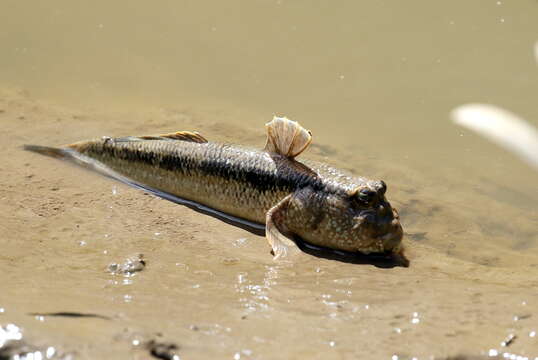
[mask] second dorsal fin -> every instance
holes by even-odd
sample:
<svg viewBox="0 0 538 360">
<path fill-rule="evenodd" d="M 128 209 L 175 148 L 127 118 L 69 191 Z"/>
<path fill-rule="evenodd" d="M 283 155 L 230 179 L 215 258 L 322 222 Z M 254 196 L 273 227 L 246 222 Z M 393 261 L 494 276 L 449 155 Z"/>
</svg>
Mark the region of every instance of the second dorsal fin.
<svg viewBox="0 0 538 360">
<path fill-rule="evenodd" d="M 285 117 L 277 117 L 275 116 L 272 121 L 266 124 L 267 134 L 267 141 L 265 147 L 265 151 L 273 152 L 292 158 L 296 157 L 308 147 L 312 140 L 312 136 L 310 131 L 305 129 L 297 122 L 290 120 Z"/>
<path fill-rule="evenodd" d="M 159 135 L 155 135 L 139 136 L 135 138 L 146 140 L 178 140 L 195 142 L 200 143 L 204 143 L 209 142 L 202 135 L 196 132 L 186 131 L 180 131 L 178 132 Z"/>
</svg>

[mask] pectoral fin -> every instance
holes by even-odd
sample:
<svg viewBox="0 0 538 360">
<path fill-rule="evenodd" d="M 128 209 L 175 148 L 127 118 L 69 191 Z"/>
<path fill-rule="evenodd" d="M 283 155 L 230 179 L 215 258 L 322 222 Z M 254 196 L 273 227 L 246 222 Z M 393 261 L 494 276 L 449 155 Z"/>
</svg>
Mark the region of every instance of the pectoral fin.
<svg viewBox="0 0 538 360">
<path fill-rule="evenodd" d="M 267 141 L 265 147 L 265 151 L 273 152 L 292 158 L 296 157 L 308 147 L 312 140 L 311 132 L 305 129 L 297 122 L 288 119 L 284 117 L 277 117 L 275 116 L 272 121 L 266 124 L 267 132 Z"/>
<path fill-rule="evenodd" d="M 284 218 L 286 209 L 291 198 L 291 195 L 288 195 L 276 205 L 267 212 L 266 217 L 266 237 L 272 249 L 275 261 L 279 258 L 288 256 L 290 253 L 299 251 L 299 249 L 295 243 L 287 236 L 291 236 L 291 234 L 284 225 Z"/>
</svg>

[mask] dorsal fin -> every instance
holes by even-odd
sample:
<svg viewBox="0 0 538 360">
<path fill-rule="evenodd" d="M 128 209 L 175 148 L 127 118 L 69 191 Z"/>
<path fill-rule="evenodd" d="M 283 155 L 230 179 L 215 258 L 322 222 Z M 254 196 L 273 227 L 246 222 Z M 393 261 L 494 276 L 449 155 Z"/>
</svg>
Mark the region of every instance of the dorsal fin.
<svg viewBox="0 0 538 360">
<path fill-rule="evenodd" d="M 167 140 L 165 139 L 188 141 L 200 143 L 204 143 L 209 142 L 202 135 L 197 132 L 185 131 L 177 131 L 179 132 L 157 135 L 139 136 L 140 139 L 149 140 Z"/>
<path fill-rule="evenodd" d="M 185 131 L 179 131 L 179 132 L 157 135 L 131 136 L 116 138 L 110 138 L 111 141 L 116 142 L 127 142 L 147 140 L 174 140 L 187 141 L 199 143 L 206 143 L 208 142 L 202 135 L 197 132 Z"/>
<path fill-rule="evenodd" d="M 267 134 L 267 141 L 264 149 L 269 152 L 273 152 L 292 158 L 296 157 L 306 149 L 313 139 L 310 131 L 305 129 L 297 122 L 290 120 L 285 117 L 277 117 L 275 116 L 272 121 L 266 124 Z"/>
</svg>

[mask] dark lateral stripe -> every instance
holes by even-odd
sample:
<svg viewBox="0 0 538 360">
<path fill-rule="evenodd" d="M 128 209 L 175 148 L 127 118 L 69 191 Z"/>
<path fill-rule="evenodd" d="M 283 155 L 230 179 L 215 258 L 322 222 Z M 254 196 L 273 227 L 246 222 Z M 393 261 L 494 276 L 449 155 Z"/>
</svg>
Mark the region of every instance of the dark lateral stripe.
<svg viewBox="0 0 538 360">
<path fill-rule="evenodd" d="M 122 144 L 104 145 L 104 150 L 108 152 L 111 157 L 134 163 L 138 162 L 173 172 L 177 172 L 185 176 L 213 176 L 242 183 L 256 189 L 261 192 L 276 190 L 291 191 L 309 185 L 317 188 L 321 187 L 321 181 L 305 172 L 298 171 L 284 163 L 291 161 L 286 159 L 276 160 L 278 169 L 276 172 L 263 169 L 263 164 L 260 160 L 246 154 L 244 160 L 231 166 L 222 156 L 225 145 L 219 146 L 213 143 L 211 149 L 206 149 L 207 159 L 200 161 L 188 156 L 177 153 L 156 153 L 151 150 Z"/>
</svg>

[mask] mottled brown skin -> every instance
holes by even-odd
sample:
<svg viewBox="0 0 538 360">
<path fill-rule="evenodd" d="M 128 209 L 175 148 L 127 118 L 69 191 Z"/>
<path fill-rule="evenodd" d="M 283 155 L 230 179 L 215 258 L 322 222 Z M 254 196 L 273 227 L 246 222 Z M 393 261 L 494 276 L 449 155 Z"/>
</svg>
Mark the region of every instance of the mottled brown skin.
<svg viewBox="0 0 538 360">
<path fill-rule="evenodd" d="M 68 147 L 107 166 L 114 171 L 135 181 L 184 199 L 195 201 L 227 214 L 265 225 L 267 211 L 291 193 L 291 198 L 283 207 L 279 215 L 283 232 L 299 235 L 303 239 L 312 244 L 345 251 L 358 251 L 364 253 L 395 252 L 399 250 L 403 232 L 398 215 L 385 198 L 386 186 L 383 181 L 374 181 L 355 176 L 321 163 L 306 161 L 300 162 L 278 154 L 231 145 L 208 142 L 203 143 L 166 139 L 156 137 L 140 138 L 129 137 L 115 139 L 107 138 L 74 144 Z"/>
<path fill-rule="evenodd" d="M 285 220 L 285 224 L 290 231 L 299 235 L 308 242 L 317 245 L 345 251 L 358 251 L 366 254 L 390 251 L 398 251 L 403 234 L 398 215 L 386 200 L 384 196 L 384 190 L 372 190 L 372 202 L 368 204 L 357 199 L 356 195 L 351 196 L 344 191 L 327 191 L 319 192 L 307 187 L 299 190 L 294 193 L 287 210 Z M 379 188 L 378 183 L 374 182 L 364 185 L 364 189 Z"/>
</svg>

